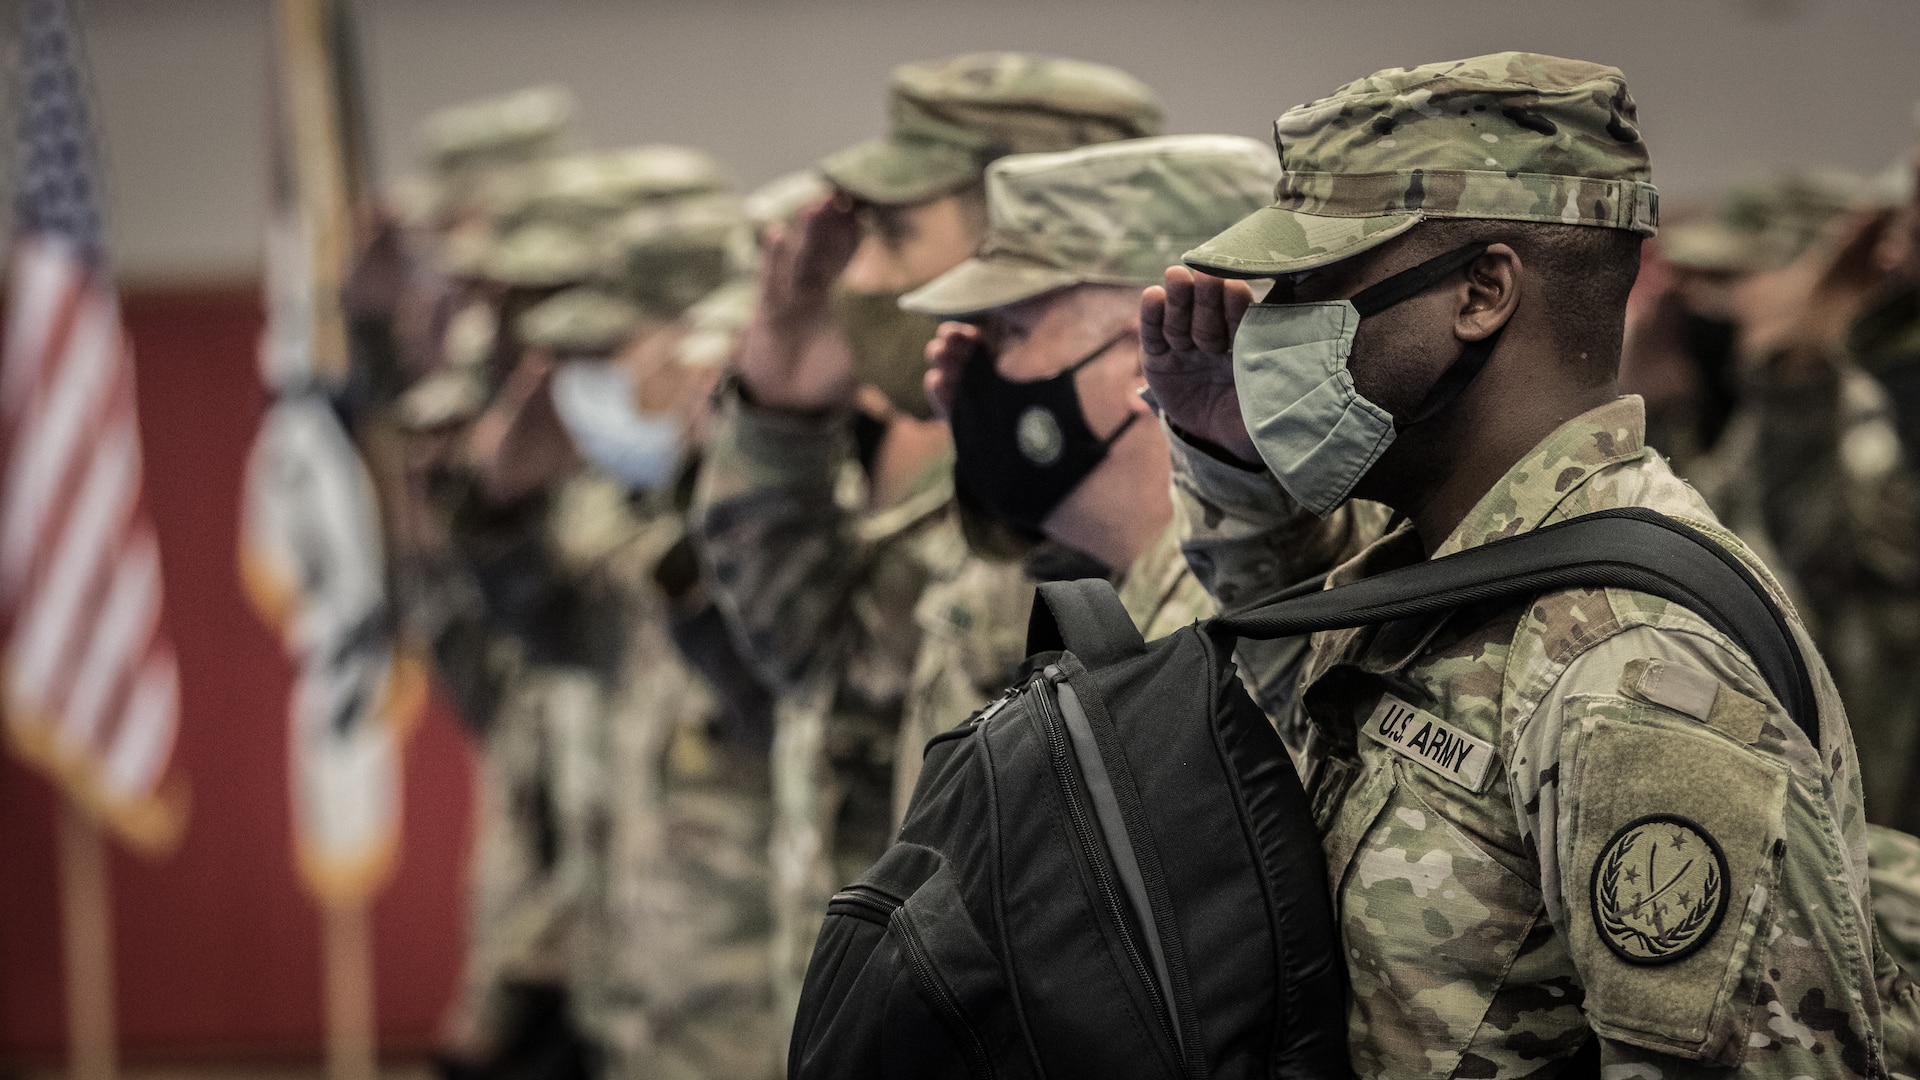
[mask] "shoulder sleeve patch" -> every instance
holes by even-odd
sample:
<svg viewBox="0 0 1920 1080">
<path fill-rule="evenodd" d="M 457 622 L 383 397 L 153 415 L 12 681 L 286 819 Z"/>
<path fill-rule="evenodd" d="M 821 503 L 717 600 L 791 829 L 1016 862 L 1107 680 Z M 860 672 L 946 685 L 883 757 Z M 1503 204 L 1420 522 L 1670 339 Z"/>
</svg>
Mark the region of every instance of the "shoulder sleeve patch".
<svg viewBox="0 0 1920 1080">
<path fill-rule="evenodd" d="M 1787 771 L 1757 754 L 1678 720 L 1672 714 L 1623 697 L 1595 696 L 1568 702 L 1569 728 L 1580 732 L 1563 801 L 1573 809 L 1570 842 L 1561 849 L 1570 951 L 1587 991 L 1588 1016 L 1598 1032 L 1620 1041 L 1697 1060 L 1731 1063 L 1743 1052 L 1748 1014 L 1732 997 L 1758 946 L 1763 947 L 1768 898 L 1774 889 L 1776 844 L 1782 841 Z"/>
<path fill-rule="evenodd" d="M 1716 933 L 1726 913 L 1728 865 L 1723 851 L 1709 829 L 1679 814 L 1651 814 L 1620 826 L 1594 863 L 1590 888 L 1591 914 L 1601 942 L 1626 963 L 1651 966 L 1678 962 L 1708 943 Z"/>
</svg>

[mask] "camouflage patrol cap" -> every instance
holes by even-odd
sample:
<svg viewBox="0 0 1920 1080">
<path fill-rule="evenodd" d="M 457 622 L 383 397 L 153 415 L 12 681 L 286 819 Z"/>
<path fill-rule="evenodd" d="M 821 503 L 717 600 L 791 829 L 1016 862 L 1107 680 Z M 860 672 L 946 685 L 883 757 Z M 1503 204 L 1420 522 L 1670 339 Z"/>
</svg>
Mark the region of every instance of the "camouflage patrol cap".
<svg viewBox="0 0 1920 1080">
<path fill-rule="evenodd" d="M 595 287 L 582 286 L 567 289 L 530 308 L 519 316 L 516 326 L 520 339 L 527 345 L 542 347 L 567 356 L 605 356 L 618 351 L 641 325 L 643 314 L 639 307 L 623 297 Z"/>
<path fill-rule="evenodd" d="M 535 219 L 595 225 L 629 209 L 652 201 L 726 189 L 729 183 L 722 165 L 708 153 L 691 148 L 667 145 L 644 145 L 617 151 L 574 155 L 551 162 L 512 210 L 503 215 L 510 219 Z"/>
<path fill-rule="evenodd" d="M 423 124 L 423 137 L 432 170 L 442 176 L 478 169 L 538 160 L 562 151 L 572 139 L 575 107 L 572 95 L 560 86 L 537 86 L 494 98 L 471 102 L 432 113 Z"/>
<path fill-rule="evenodd" d="M 1336 262 L 1376 246 L 1427 218 L 1498 219 L 1614 228 L 1651 236 L 1659 213 L 1647 149 L 1636 125 L 1636 109 L 1621 72 L 1612 67 L 1537 54 L 1508 52 L 1431 65 L 1384 70 L 1344 86 L 1330 96 L 1285 112 L 1274 125 L 1283 174 L 1273 203 L 1184 256 L 1194 268 L 1233 278 L 1276 276 Z"/>
<path fill-rule="evenodd" d="M 1103 64 L 1014 53 L 972 53 L 941 61 L 911 63 L 898 68 L 892 77 L 889 134 L 827 157 L 819 169 L 832 184 L 870 203 L 892 205 L 918 202 L 953 191 L 978 178 L 991 160 L 1011 154 L 1065 150 L 1081 145 L 1154 135 L 1159 131 L 1163 112 L 1153 91 L 1129 74 Z"/>
<path fill-rule="evenodd" d="M 423 174 L 412 173 L 393 178 L 381 190 L 381 205 L 401 227 L 416 230 L 430 228 L 436 221 L 439 210 L 437 186 Z"/>
<path fill-rule="evenodd" d="M 1662 236 L 1662 256 L 1669 262 L 1687 269 L 1740 273 L 1754 272 L 1781 267 L 1807 250 L 1834 219 L 1851 208 L 1870 203 L 1874 196 L 1868 179 L 1833 169 L 1781 174 L 1736 185 L 1723 196 L 1712 216 L 1679 224 Z"/>
<path fill-rule="evenodd" d="M 1899 207 L 1912 202 L 1915 196 L 1915 170 L 1914 155 L 1905 152 L 1868 179 L 1868 198 L 1873 205 L 1883 207 Z M 1916 105 L 1916 113 L 1920 115 L 1920 105 Z"/>
<path fill-rule="evenodd" d="M 594 277 L 602 266 L 598 249 L 590 233 L 574 226 L 535 220 L 502 235 L 486 254 L 482 274 L 487 279 L 511 286 L 530 288 L 545 288 L 582 283 Z"/>
<path fill-rule="evenodd" d="M 494 252 L 497 239 L 491 228 L 483 225 L 471 225 L 446 234 L 440 242 L 437 254 L 438 269 L 453 279 L 480 279 L 486 277 L 489 261 Z"/>
<path fill-rule="evenodd" d="M 743 200 L 743 212 L 756 230 L 791 221 L 800 210 L 824 197 L 833 189 L 817 170 L 807 169 L 780 176 L 749 192 Z"/>
<path fill-rule="evenodd" d="M 653 317 L 674 318 L 752 261 L 753 238 L 739 198 L 728 194 L 712 193 L 656 202 L 628 211 L 609 229 L 606 276 Z"/>
<path fill-rule="evenodd" d="M 1181 253 L 1267 203 L 1280 171 L 1271 151 L 1256 140 L 1226 135 L 1182 135 L 1131 140 L 1048 154 L 1017 155 L 996 161 L 986 172 L 990 230 L 978 255 L 903 298 L 900 305 L 911 312 L 944 317 L 972 315 L 1084 282 L 1144 287 L 1159 282 L 1167 265 Z"/>
<path fill-rule="evenodd" d="M 681 319 L 687 330 L 678 344 L 675 359 L 681 366 L 706 368 L 722 365 L 730 359 L 739 336 L 751 321 L 758 296 L 758 284 L 753 278 L 737 278 L 722 285 L 688 309 Z"/>
<path fill-rule="evenodd" d="M 425 432 L 471 420 L 482 412 L 486 402 L 486 388 L 479 372 L 470 368 L 449 368 L 436 371 L 418 380 L 402 393 L 396 403 L 396 419 L 403 429 L 416 432 Z"/>
</svg>

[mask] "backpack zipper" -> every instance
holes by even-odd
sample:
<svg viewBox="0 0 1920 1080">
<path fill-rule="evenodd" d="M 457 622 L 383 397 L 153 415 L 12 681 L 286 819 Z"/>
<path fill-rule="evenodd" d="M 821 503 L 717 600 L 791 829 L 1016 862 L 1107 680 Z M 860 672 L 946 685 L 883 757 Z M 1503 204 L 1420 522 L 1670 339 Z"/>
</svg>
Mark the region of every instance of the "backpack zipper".
<svg viewBox="0 0 1920 1080">
<path fill-rule="evenodd" d="M 1117 887 L 1106 865 L 1103 848 L 1074 782 L 1073 758 L 1063 720 L 1051 695 L 1038 687 L 1042 681 L 1057 681 L 1057 669 L 1050 668 L 1029 685 L 1049 748 L 1049 754 L 1058 783 L 1067 804 L 1068 814 L 1081 849 L 1093 871 L 1098 891 L 1111 922 L 1118 932 L 1125 954 L 1148 995 L 1153 1015 L 1169 1047 L 1180 1053 L 1181 1042 L 1172 1026 L 1165 997 L 1125 919 Z"/>
<path fill-rule="evenodd" d="M 924 944 L 904 911 L 897 911 L 889 925 L 889 930 L 901 944 L 918 983 L 948 1023 L 950 1029 L 964 1033 L 965 1039 L 963 1048 L 969 1061 L 969 1071 L 975 1076 L 990 1080 L 997 1075 L 992 1058 L 977 1032 L 969 1022 L 944 981 L 938 977 Z"/>
</svg>

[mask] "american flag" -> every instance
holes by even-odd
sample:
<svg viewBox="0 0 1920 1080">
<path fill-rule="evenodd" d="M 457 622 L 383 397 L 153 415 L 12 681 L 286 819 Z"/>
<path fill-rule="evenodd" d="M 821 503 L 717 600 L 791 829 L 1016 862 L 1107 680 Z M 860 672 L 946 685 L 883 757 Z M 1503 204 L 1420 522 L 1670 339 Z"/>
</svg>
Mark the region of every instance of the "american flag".
<svg viewBox="0 0 1920 1080">
<path fill-rule="evenodd" d="M 75 31 L 65 0 L 27 0 L 21 42 L 21 120 L 7 329 L 0 361 L 0 693 L 10 742 L 23 758 L 54 777 L 78 804 L 99 816 L 136 847 L 165 848 L 183 824 L 169 767 L 179 721 L 177 665 L 163 626 L 160 554 L 144 500 L 132 357 L 103 252 L 100 181 Z"/>
</svg>

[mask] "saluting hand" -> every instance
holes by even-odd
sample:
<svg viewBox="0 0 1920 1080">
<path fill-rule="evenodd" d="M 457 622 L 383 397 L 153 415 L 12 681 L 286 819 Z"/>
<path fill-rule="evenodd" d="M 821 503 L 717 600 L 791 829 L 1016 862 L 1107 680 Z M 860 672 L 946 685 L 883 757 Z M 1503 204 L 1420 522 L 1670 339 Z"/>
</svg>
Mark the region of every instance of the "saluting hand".
<svg viewBox="0 0 1920 1080">
<path fill-rule="evenodd" d="M 1232 341 L 1243 317 L 1253 300 L 1249 286 L 1241 280 L 1225 280 L 1177 266 L 1166 269 L 1163 286 L 1150 286 L 1142 292 L 1140 315 L 1141 339 L 1147 380 L 1166 417 L 1180 430 L 1212 443 L 1252 465 L 1261 461 L 1242 419 L 1233 376 Z"/>
<path fill-rule="evenodd" d="M 946 322 L 939 325 L 935 336 L 926 347 L 925 354 L 929 369 L 925 376 L 925 391 L 935 415 L 942 421 L 950 420 L 952 404 L 958 389 L 964 364 L 973 361 L 986 362 L 988 358 L 983 355 L 982 336 L 979 327 L 962 322 Z"/>
<path fill-rule="evenodd" d="M 831 289 L 861 242 L 860 228 L 853 203 L 843 195 L 833 195 L 802 210 L 787 228 L 775 231 L 766 247 L 760 296 L 753 320 L 743 335 L 738 360 L 740 375 L 753 399 L 768 407 L 806 411 L 850 404 L 856 386 L 851 350 L 831 318 Z"/>
</svg>

